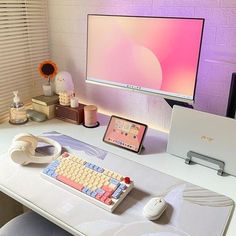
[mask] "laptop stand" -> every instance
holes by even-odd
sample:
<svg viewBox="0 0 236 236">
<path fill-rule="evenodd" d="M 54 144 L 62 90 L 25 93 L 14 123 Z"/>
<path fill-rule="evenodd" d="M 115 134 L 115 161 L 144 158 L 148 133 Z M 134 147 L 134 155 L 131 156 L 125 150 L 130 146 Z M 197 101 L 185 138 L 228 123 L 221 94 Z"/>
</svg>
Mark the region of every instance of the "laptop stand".
<svg viewBox="0 0 236 236">
<path fill-rule="evenodd" d="M 217 174 L 221 176 L 223 175 L 225 163 L 224 162 L 208 156 L 206 155 L 200 154 L 196 152 L 192 151 L 189 151 L 187 154 L 187 158 L 185 159 L 185 163 L 188 164 L 190 164 L 192 160 L 192 157 L 197 158 L 202 160 L 207 161 L 211 163 L 215 164 L 219 166 L 219 169 L 217 170 Z"/>
</svg>

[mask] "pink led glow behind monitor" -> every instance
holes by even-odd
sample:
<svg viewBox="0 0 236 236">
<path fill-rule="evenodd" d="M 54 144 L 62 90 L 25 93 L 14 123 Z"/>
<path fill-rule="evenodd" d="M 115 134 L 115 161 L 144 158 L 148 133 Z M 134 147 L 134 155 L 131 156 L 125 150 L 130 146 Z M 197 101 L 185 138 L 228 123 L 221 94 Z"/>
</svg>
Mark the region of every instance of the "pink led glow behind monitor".
<svg viewBox="0 0 236 236">
<path fill-rule="evenodd" d="M 88 15 L 87 63 L 86 80 L 88 82 L 123 88 L 161 95 L 167 98 L 192 103 L 194 99 L 195 88 L 198 68 L 203 29 L 204 23 L 204 19 L 196 18 L 145 17 L 123 16 L 95 15 Z"/>
</svg>

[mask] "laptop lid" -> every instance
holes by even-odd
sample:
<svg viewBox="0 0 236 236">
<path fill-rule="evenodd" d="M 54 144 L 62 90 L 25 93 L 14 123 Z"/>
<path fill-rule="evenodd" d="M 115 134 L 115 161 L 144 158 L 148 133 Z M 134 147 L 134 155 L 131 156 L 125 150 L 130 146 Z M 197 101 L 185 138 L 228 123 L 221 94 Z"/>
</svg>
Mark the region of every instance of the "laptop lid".
<svg viewBox="0 0 236 236">
<path fill-rule="evenodd" d="M 236 176 L 236 120 L 212 114 L 178 106 L 174 106 L 172 113 L 171 126 L 168 138 L 167 151 L 169 153 L 185 159 L 187 158 L 187 153 L 190 151 L 204 155 L 225 162 L 224 172 Z M 203 161 L 197 158 L 192 161 L 207 166 L 214 169 L 218 169 L 217 165 Z"/>
</svg>

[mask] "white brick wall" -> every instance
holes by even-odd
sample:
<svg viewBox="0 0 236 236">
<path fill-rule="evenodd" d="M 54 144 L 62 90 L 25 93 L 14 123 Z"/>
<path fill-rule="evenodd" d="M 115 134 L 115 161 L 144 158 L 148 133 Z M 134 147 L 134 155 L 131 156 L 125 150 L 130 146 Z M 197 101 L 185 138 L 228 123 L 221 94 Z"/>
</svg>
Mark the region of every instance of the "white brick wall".
<svg viewBox="0 0 236 236">
<path fill-rule="evenodd" d="M 120 14 L 135 15 L 172 16 L 197 17 L 204 17 L 206 20 L 198 82 L 196 92 L 196 97 L 195 108 L 201 110 L 221 115 L 225 115 L 231 76 L 232 72 L 236 71 L 236 0 L 49 0 L 49 17 L 50 39 L 52 58 L 58 63 L 60 70 L 67 70 L 72 74 L 76 87 L 76 91 L 80 98 L 81 102 L 96 104 L 100 111 L 106 112 L 112 114 L 116 114 L 138 120 L 160 129 L 168 129 L 170 120 L 171 110 L 162 98 L 137 93 L 88 84 L 85 84 L 86 44 L 86 17 L 88 13 Z"/>
</svg>

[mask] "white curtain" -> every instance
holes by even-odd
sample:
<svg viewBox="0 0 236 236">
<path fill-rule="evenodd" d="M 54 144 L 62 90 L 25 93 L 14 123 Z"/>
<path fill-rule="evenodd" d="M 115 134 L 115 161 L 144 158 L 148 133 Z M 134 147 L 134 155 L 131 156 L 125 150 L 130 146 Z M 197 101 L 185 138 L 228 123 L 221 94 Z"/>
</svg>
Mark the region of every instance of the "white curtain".
<svg viewBox="0 0 236 236">
<path fill-rule="evenodd" d="M 0 122 L 4 120 L 8 116 L 9 108 L 13 96 L 12 91 L 18 90 L 22 101 L 25 103 L 30 102 L 32 96 L 42 93 L 42 87 L 43 79 L 39 76 L 37 68 L 41 61 L 49 58 L 48 31 L 47 0 L 0 0 Z"/>
</svg>

